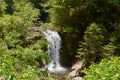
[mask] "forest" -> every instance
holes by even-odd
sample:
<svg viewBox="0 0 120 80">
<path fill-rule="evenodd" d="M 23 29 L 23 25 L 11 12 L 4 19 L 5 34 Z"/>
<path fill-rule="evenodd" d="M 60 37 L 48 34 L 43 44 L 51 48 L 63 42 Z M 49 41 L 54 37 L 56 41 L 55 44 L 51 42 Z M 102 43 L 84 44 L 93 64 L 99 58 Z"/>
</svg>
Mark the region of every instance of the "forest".
<svg viewBox="0 0 120 80">
<path fill-rule="evenodd" d="M 0 80 L 116 80 L 120 80 L 120 0 L 0 0 Z M 50 44 L 46 39 L 43 31 L 47 29 L 57 32 L 60 36 L 62 40 L 60 52 L 60 62 L 61 66 L 65 67 L 67 70 L 65 74 L 60 73 L 56 75 L 49 72 L 48 68 L 44 71 L 41 70 L 41 66 L 46 68 L 48 63 L 54 59 L 48 54 L 47 49 Z M 72 70 L 70 69 L 76 64 L 81 67 L 75 72 L 77 72 L 75 76 L 70 77 L 69 74 Z M 81 62 L 83 66 L 76 63 Z M 80 77 L 77 79 L 73 78 Z"/>
</svg>

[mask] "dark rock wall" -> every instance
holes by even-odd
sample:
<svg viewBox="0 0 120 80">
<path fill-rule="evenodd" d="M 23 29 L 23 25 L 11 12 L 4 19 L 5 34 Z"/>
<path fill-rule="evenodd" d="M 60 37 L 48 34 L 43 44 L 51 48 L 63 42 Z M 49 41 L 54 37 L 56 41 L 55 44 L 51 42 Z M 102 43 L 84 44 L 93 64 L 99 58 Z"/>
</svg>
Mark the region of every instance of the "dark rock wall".
<svg viewBox="0 0 120 80">
<path fill-rule="evenodd" d="M 62 39 L 62 43 L 61 54 L 60 52 L 61 59 L 60 60 L 62 65 L 67 67 L 70 66 L 75 62 L 76 58 L 77 51 L 79 42 L 81 38 L 79 37 L 81 37 L 79 33 L 75 34 L 77 33 L 72 33 L 62 32 L 64 33 L 60 33 L 60 35 Z"/>
</svg>

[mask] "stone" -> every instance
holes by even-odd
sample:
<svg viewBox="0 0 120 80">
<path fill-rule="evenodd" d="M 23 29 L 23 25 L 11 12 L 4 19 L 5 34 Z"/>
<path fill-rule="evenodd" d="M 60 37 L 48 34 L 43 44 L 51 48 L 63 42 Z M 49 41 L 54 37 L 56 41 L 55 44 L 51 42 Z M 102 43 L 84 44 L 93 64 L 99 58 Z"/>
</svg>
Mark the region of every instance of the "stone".
<svg viewBox="0 0 120 80">
<path fill-rule="evenodd" d="M 82 80 L 82 77 L 76 77 L 71 80 Z"/>
<path fill-rule="evenodd" d="M 80 60 L 82 61 L 77 61 L 71 68 L 71 70 L 68 76 L 69 76 L 69 78 L 73 80 L 73 79 L 78 80 L 82 80 L 80 78 L 82 77 L 75 77 L 79 75 L 79 70 L 82 69 L 83 64 L 84 60 Z"/>
</svg>

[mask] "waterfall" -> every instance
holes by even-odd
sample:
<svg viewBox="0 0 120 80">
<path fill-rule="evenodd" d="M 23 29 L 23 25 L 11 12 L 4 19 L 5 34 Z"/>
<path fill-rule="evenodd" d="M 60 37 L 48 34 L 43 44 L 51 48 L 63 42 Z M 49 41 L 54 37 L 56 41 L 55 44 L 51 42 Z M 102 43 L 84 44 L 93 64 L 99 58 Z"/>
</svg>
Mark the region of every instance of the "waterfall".
<svg viewBox="0 0 120 80">
<path fill-rule="evenodd" d="M 60 63 L 60 59 L 59 55 L 62 41 L 58 33 L 54 31 L 48 30 L 46 30 L 42 33 L 44 33 L 46 39 L 49 43 L 47 52 L 49 53 L 47 54 L 51 56 L 53 60 L 47 64 L 48 69 L 50 72 L 54 72 L 65 71 L 66 69 L 62 67 Z"/>
</svg>

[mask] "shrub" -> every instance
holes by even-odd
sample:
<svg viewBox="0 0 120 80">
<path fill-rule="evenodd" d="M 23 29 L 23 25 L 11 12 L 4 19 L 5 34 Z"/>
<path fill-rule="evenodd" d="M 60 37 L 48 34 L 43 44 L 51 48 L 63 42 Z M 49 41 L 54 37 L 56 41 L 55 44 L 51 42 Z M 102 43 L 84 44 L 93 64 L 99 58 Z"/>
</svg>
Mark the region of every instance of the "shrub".
<svg viewBox="0 0 120 80">
<path fill-rule="evenodd" d="M 120 80 L 120 57 L 113 57 L 109 59 L 102 59 L 100 63 L 98 64 L 94 64 L 89 67 L 89 69 L 85 70 L 84 71 L 85 75 L 86 74 L 84 77 L 85 80 Z"/>
</svg>

